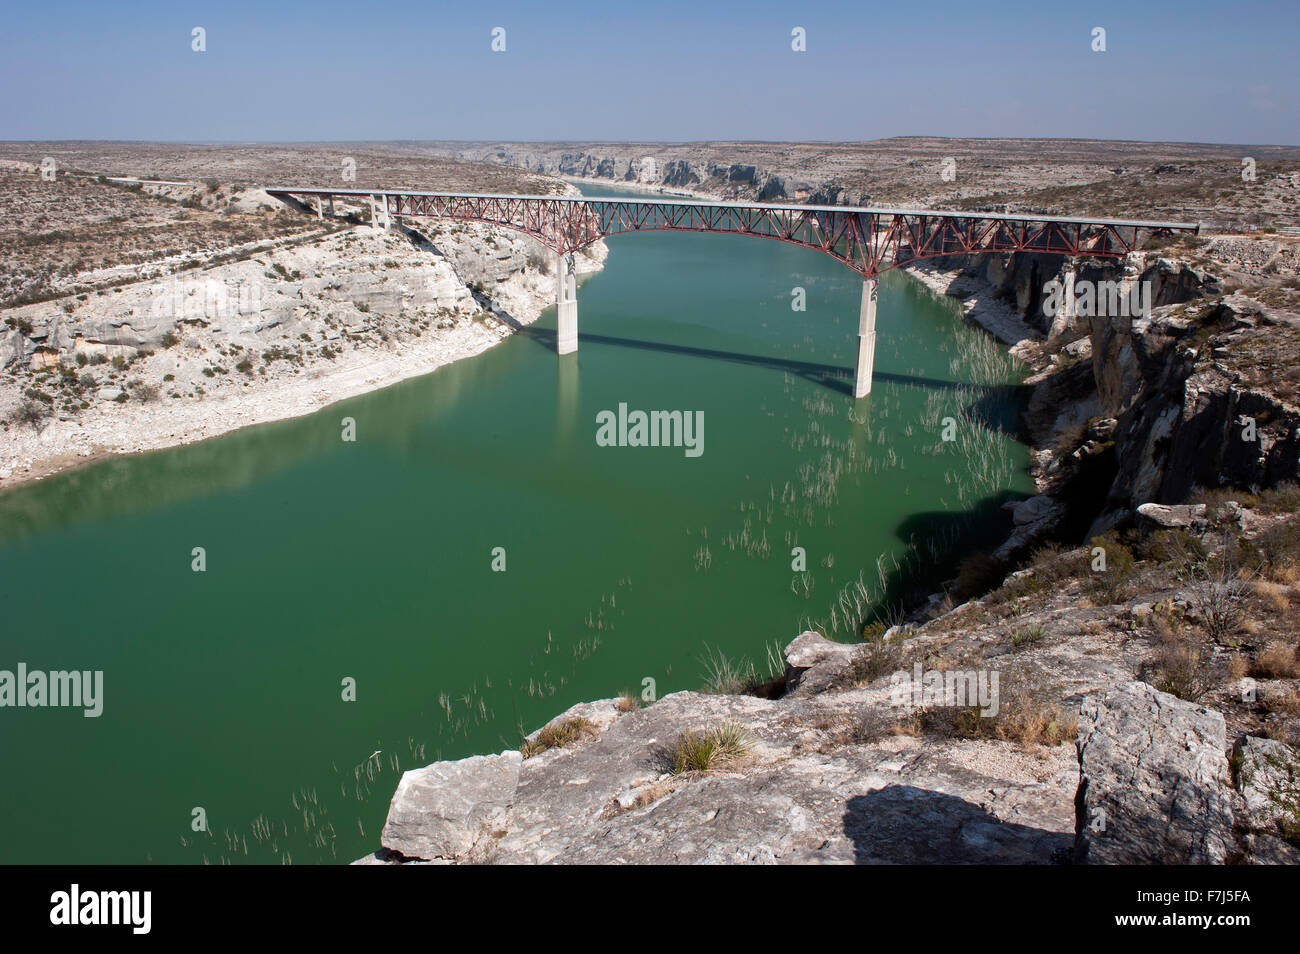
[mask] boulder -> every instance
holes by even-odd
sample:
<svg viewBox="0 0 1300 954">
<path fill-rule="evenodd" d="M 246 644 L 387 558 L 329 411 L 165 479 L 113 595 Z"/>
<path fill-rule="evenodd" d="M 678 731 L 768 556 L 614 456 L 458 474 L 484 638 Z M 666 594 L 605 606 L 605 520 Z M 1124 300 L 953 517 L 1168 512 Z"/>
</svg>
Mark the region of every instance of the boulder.
<svg viewBox="0 0 1300 954">
<path fill-rule="evenodd" d="M 1050 496 L 1045 494 L 1041 494 L 1019 502 L 1011 507 L 1012 520 L 1017 527 L 1038 522 L 1046 517 L 1059 515 L 1063 509 L 1060 503 Z"/>
<path fill-rule="evenodd" d="M 1076 799 L 1075 861 L 1110 864 L 1223 864 L 1233 844 L 1233 816 L 1223 717 L 1219 713 L 1159 691 L 1142 682 L 1128 682 L 1084 698 L 1078 725 L 1080 781 Z"/>
<path fill-rule="evenodd" d="M 1204 531 L 1208 525 L 1207 507 L 1203 504 L 1189 505 L 1185 504 L 1175 505 L 1163 505 L 1156 503 L 1144 503 L 1137 508 L 1138 515 L 1149 524 L 1157 528 L 1172 529 L 1188 529 L 1198 531 Z"/>
<path fill-rule="evenodd" d="M 1279 795 L 1289 791 L 1291 804 L 1300 807 L 1300 754 L 1294 748 L 1279 741 L 1246 735 L 1234 745 L 1234 758 L 1237 764 L 1237 786 L 1244 799 L 1243 821 L 1246 827 L 1257 831 L 1274 833 L 1279 824 L 1285 821 L 1294 824 L 1300 820 L 1278 800 Z"/>
<path fill-rule="evenodd" d="M 785 651 L 787 691 L 805 693 L 824 691 L 838 675 L 852 665 L 853 658 L 859 647 L 849 644 L 834 642 L 813 631 L 808 631 L 801 634 L 787 646 Z"/>
<path fill-rule="evenodd" d="M 517 788 L 522 760 L 521 752 L 509 750 L 497 755 L 477 756 L 456 761 L 440 762 L 404 773 L 392 800 L 381 838 L 382 847 L 409 859 L 458 858 L 468 853 L 485 830 L 504 821 Z"/>
</svg>

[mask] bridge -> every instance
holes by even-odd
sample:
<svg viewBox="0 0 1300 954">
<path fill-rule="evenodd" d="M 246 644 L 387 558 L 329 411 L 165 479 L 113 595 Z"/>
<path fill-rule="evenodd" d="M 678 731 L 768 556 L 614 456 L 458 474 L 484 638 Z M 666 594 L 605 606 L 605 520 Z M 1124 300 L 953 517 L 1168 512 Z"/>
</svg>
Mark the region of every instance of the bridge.
<svg viewBox="0 0 1300 954">
<path fill-rule="evenodd" d="M 484 223 L 524 233 L 556 253 L 557 351 L 563 355 L 577 350 L 577 302 L 573 252 L 599 240 L 626 233 L 649 231 L 683 231 L 754 236 L 788 243 L 825 253 L 863 276 L 854 397 L 870 393 L 876 332 L 877 277 L 884 272 L 928 259 L 993 252 L 1027 252 L 1120 259 L 1139 248 L 1149 236 L 1199 231 L 1199 224 L 904 209 L 558 196 L 505 195 L 333 189 L 314 187 L 275 186 L 264 191 L 289 205 L 314 210 L 318 217 L 335 214 L 335 199 L 369 209 L 371 224 L 390 229 L 394 220 L 428 218 Z"/>
</svg>

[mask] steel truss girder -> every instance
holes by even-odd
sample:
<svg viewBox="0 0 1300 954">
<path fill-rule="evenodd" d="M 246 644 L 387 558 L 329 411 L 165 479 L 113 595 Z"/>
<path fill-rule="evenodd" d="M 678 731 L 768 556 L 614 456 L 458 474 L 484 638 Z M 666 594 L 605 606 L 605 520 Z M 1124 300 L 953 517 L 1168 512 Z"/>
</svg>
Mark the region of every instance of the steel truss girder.
<svg viewBox="0 0 1300 954">
<path fill-rule="evenodd" d="M 345 199 L 372 196 L 392 217 L 437 218 L 493 225 L 527 234 L 560 255 L 570 254 L 603 238 L 642 231 L 679 231 L 747 235 L 780 241 L 825 253 L 867 278 L 926 259 L 994 252 L 1027 252 L 1119 258 L 1137 249 L 1142 232 L 1197 231 L 1197 226 L 1174 223 L 1129 224 L 1103 221 L 1061 220 L 1039 216 L 981 216 L 976 213 L 847 209 L 611 199 L 582 199 L 533 196 L 503 196 L 287 188 L 267 190 L 273 194 Z"/>
</svg>

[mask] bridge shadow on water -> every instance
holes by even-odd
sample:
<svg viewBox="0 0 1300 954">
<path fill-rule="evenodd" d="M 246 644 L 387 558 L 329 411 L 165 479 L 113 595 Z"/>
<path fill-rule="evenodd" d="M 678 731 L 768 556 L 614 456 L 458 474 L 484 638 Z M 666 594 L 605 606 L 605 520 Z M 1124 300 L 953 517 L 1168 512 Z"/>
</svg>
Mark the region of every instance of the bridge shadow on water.
<svg viewBox="0 0 1300 954">
<path fill-rule="evenodd" d="M 582 333 L 579 338 L 580 343 L 609 345 L 664 353 L 685 355 L 787 372 L 840 394 L 852 396 L 854 368 L 798 360 L 597 334 Z M 1014 435 L 1017 430 L 1015 412 L 1008 414 L 1008 407 L 1018 407 L 1025 390 L 1022 385 L 973 385 L 916 375 L 906 375 L 875 370 L 872 381 L 951 391 L 965 390 L 978 396 L 969 412 L 985 426 L 1002 434 Z M 522 333 L 548 350 L 555 351 L 557 335 L 555 330 L 530 325 L 521 329 Z"/>
</svg>

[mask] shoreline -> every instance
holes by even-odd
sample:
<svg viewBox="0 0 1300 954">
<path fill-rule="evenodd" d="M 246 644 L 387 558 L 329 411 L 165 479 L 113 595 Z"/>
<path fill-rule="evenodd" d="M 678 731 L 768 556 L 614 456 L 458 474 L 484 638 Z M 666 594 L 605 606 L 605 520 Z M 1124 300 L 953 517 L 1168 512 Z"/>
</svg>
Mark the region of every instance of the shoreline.
<svg viewBox="0 0 1300 954">
<path fill-rule="evenodd" d="M 434 372 L 447 365 L 480 354 L 515 333 L 498 321 L 494 326 L 482 325 L 472 329 L 466 340 L 446 349 L 447 339 L 428 342 L 435 347 L 420 348 L 403 356 L 387 355 L 380 363 L 339 368 L 332 373 L 308 372 L 283 386 L 272 388 L 254 396 L 236 395 L 216 397 L 181 408 L 143 406 L 124 430 L 147 432 L 141 436 L 123 438 L 116 448 L 78 440 L 75 431 L 64 441 L 84 446 L 60 451 L 30 463 L 23 472 L 0 476 L 0 494 L 114 457 L 144 454 L 197 444 L 250 427 L 295 419 L 323 410 L 335 404 Z M 51 443 L 45 434 L 65 421 L 48 424 L 35 438 L 39 444 Z M 526 320 L 515 318 L 522 327 L 532 323 L 538 315 Z"/>
<path fill-rule="evenodd" d="M 1031 326 L 1006 301 L 992 296 L 993 285 L 988 281 L 964 274 L 961 269 L 942 269 L 928 264 L 915 264 L 901 267 L 900 271 L 918 281 L 936 295 L 955 302 L 966 319 L 980 327 L 1009 349 L 1010 355 L 1029 365 L 1029 352 L 1045 339 L 1043 334 Z"/>
<path fill-rule="evenodd" d="M 301 418 L 340 403 L 434 372 L 450 364 L 479 355 L 539 319 L 554 303 L 553 277 L 530 270 L 516 272 L 494 289 L 478 318 L 461 320 L 453 327 L 407 341 L 370 344 L 346 351 L 330 362 L 318 362 L 290 375 L 278 374 L 273 380 L 240 382 L 245 387 L 233 390 L 234 379 L 198 400 L 120 405 L 114 402 L 99 403 L 73 419 L 51 419 L 39 431 L 12 422 L 0 434 L 0 497 L 16 489 L 113 457 L 143 454 L 192 445 L 254 426 Z M 580 261 L 582 278 L 602 270 L 608 252 Z M 430 262 L 430 266 L 444 262 L 454 270 L 454 264 L 446 257 Z M 166 351 L 154 360 L 166 360 Z"/>
</svg>

